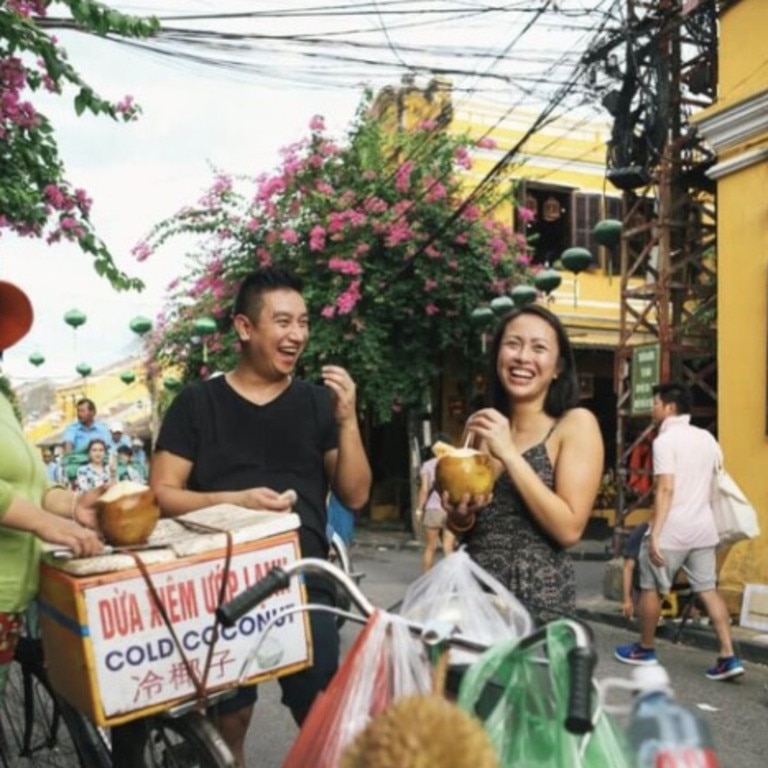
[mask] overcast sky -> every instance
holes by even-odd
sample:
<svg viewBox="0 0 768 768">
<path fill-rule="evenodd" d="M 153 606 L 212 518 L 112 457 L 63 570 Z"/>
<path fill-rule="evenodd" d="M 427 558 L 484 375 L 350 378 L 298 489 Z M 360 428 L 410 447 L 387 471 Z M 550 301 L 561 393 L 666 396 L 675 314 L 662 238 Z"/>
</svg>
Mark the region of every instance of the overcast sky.
<svg viewBox="0 0 768 768">
<path fill-rule="evenodd" d="M 184 268 L 183 247 L 171 245 L 142 264 L 130 257 L 130 249 L 156 222 L 197 198 L 211 178 L 211 165 L 231 173 L 257 174 L 277 166 L 279 148 L 304 136 L 312 115 L 324 114 L 329 131 L 341 136 L 351 120 L 365 84 L 397 83 L 406 65 L 429 64 L 418 48 L 429 48 L 434 62 L 440 47 L 467 54 L 450 65 L 490 73 L 517 72 L 517 81 L 456 75 L 457 99 L 463 94 L 490 96 L 505 104 L 522 103 L 526 90 L 523 64 L 509 55 L 511 42 L 530 68 L 552 72 L 564 49 L 553 46 L 552 23 L 589 27 L 586 15 L 564 16 L 561 9 L 581 10 L 611 4 L 614 0 L 559 0 L 560 15 L 552 16 L 552 2 L 537 39 L 520 37 L 539 2 L 508 3 L 521 9 L 520 15 L 478 14 L 487 3 L 469 0 L 446 2 L 382 0 L 360 6 L 367 10 L 358 17 L 316 17 L 199 22 L 205 28 L 285 34 L 330 35 L 326 40 L 346 39 L 380 46 L 379 50 L 347 48 L 341 45 L 248 41 L 256 53 L 248 57 L 223 49 L 215 55 L 242 62 L 240 70 L 200 66 L 176 59 L 161 57 L 71 32 L 57 33 L 73 64 L 103 96 L 116 100 L 131 93 L 144 109 L 139 122 L 119 125 L 107 118 L 77 117 L 70 106 L 72 96 L 36 104 L 53 120 L 69 180 L 93 197 L 92 220 L 122 269 L 146 282 L 144 293 L 117 293 L 93 271 L 90 259 L 71 245 L 47 246 L 43 241 L 21 240 L 4 234 L 0 242 L 0 275 L 28 291 L 36 310 L 36 322 L 27 338 L 6 353 L 2 369 L 17 383 L 44 376 L 62 380 L 76 377 L 74 366 L 85 361 L 95 369 L 138 350 L 138 342 L 127 325 L 138 314 L 154 318 L 160 309 L 166 285 Z M 111 3 L 127 11 L 163 13 L 176 9 L 195 13 L 248 9 L 326 8 L 334 4 L 320 0 L 276 0 L 271 3 L 242 0 L 165 0 L 157 3 Z M 89 320 L 75 332 L 63 322 L 63 314 L 74 307 L 83 311 Z M 334 61 L 333 53 L 378 61 L 378 65 Z M 37 369 L 27 362 L 32 351 L 42 352 L 47 362 Z M 570 40 L 586 39 L 583 29 L 569 29 Z M 452 13 L 429 16 L 428 12 L 449 8 Z M 191 22 L 178 20 L 168 25 L 191 26 Z M 394 12 L 423 9 L 423 15 Z"/>
</svg>

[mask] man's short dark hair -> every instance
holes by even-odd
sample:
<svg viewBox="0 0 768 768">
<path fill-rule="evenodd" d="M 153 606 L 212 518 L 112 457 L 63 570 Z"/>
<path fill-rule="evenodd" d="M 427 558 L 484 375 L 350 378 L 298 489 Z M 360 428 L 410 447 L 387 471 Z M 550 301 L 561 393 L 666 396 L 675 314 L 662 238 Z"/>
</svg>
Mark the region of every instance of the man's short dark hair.
<svg viewBox="0 0 768 768">
<path fill-rule="evenodd" d="M 681 382 L 668 382 L 654 385 L 652 388 L 652 394 L 659 397 L 663 404 L 675 404 L 677 414 L 682 415 L 691 413 L 692 397 L 689 387 Z"/>
<path fill-rule="evenodd" d="M 76 407 L 83 405 L 87 405 L 90 411 L 95 413 L 97 409 L 94 401 L 89 398 L 80 398 L 76 403 Z"/>
<path fill-rule="evenodd" d="M 133 449 L 129 446 L 122 444 L 117 447 L 116 452 L 119 454 L 125 454 L 131 456 L 133 455 Z"/>
<path fill-rule="evenodd" d="M 233 315 L 243 315 L 255 322 L 259 316 L 263 305 L 263 295 L 272 290 L 287 289 L 303 293 L 303 283 L 301 278 L 291 271 L 283 267 L 273 265 L 260 268 L 247 275 L 240 285 L 233 307 Z"/>
</svg>

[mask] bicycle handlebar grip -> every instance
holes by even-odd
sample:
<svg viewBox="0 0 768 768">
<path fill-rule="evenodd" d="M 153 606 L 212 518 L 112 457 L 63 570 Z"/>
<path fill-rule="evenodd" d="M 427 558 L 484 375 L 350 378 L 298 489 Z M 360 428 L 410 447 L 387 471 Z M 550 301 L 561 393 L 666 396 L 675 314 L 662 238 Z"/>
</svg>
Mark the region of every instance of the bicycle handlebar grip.
<svg viewBox="0 0 768 768">
<path fill-rule="evenodd" d="M 226 603 L 218 607 L 216 611 L 216 616 L 220 623 L 226 627 L 232 627 L 242 616 L 276 592 L 289 586 L 290 577 L 281 567 L 276 567 L 271 570 L 261 579 Z"/>
<path fill-rule="evenodd" d="M 596 651 L 592 647 L 587 648 L 574 648 L 568 653 L 569 674 L 568 706 L 565 723 L 566 730 L 572 734 L 582 735 L 592 730 L 593 726 L 591 712 L 592 678 L 597 659 Z"/>
</svg>

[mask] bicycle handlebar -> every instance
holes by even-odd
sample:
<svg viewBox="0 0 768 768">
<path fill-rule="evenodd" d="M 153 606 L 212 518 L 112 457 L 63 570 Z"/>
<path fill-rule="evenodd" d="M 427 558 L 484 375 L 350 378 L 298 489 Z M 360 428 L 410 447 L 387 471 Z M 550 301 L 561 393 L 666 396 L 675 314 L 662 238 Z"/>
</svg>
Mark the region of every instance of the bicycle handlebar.
<svg viewBox="0 0 768 768">
<path fill-rule="evenodd" d="M 259 580 L 228 602 L 219 607 L 215 615 L 224 626 L 231 627 L 245 614 L 276 592 L 287 587 L 293 575 L 304 573 L 323 574 L 329 576 L 343 587 L 362 614 L 367 618 L 375 611 L 375 607 L 347 574 L 326 560 L 315 558 L 303 558 L 288 564 L 285 568 L 277 567 L 270 570 L 263 579 Z"/>
<path fill-rule="evenodd" d="M 365 618 L 369 618 L 377 609 L 348 575 L 328 561 L 316 558 L 302 558 L 282 568 L 278 566 L 269 571 L 265 577 L 252 585 L 231 600 L 217 608 L 216 617 L 225 627 L 231 627 L 245 614 L 276 592 L 286 588 L 294 575 L 305 573 L 314 573 L 328 576 L 346 590 L 353 602 Z M 592 730 L 592 676 L 597 660 L 590 629 L 580 622 L 568 618 L 561 620 L 573 636 L 575 647 L 568 652 L 569 686 L 565 727 L 570 733 L 582 735 Z M 442 627 L 436 631 L 434 622 L 427 626 L 404 619 L 411 632 L 420 636 L 427 645 L 442 642 L 471 651 L 482 652 L 488 649 L 487 645 L 462 636 L 444 631 Z M 518 647 L 524 650 L 546 640 L 546 625 L 520 640 Z"/>
</svg>

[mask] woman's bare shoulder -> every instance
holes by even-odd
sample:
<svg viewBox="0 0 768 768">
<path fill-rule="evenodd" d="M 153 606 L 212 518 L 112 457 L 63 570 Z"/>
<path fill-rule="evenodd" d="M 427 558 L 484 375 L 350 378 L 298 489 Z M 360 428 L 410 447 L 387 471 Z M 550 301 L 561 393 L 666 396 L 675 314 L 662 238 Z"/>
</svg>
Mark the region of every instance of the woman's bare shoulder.
<svg viewBox="0 0 768 768">
<path fill-rule="evenodd" d="M 575 407 L 566 411 L 559 420 L 558 429 L 569 433 L 574 431 L 587 429 L 600 431 L 597 419 L 594 413 L 588 409 L 583 407 Z"/>
</svg>

